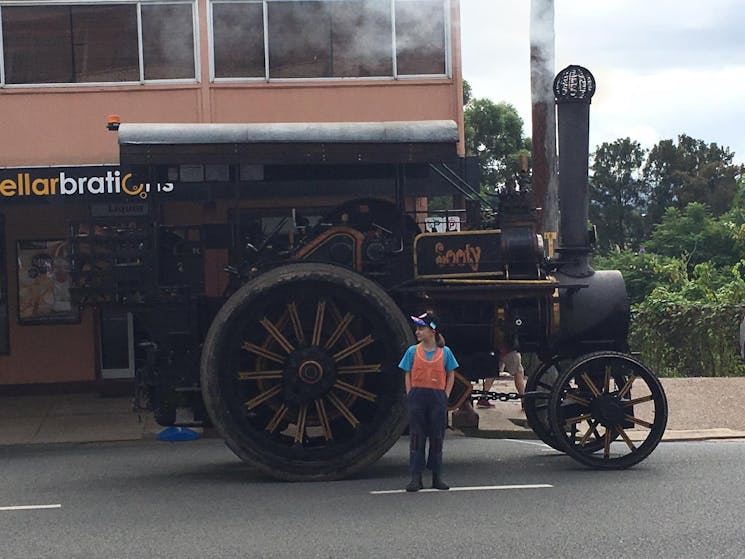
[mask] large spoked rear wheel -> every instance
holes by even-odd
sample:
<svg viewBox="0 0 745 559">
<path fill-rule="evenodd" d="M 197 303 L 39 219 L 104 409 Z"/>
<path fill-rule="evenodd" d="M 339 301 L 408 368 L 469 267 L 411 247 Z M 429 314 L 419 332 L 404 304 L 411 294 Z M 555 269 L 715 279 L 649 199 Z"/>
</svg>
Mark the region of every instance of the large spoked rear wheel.
<svg viewBox="0 0 745 559">
<path fill-rule="evenodd" d="M 402 374 L 396 365 L 413 338 L 411 327 L 392 299 L 378 285 L 350 270 L 321 263 L 296 263 L 275 268 L 251 281 L 234 294 L 216 316 L 206 338 L 202 357 L 201 378 L 203 395 L 209 415 L 228 445 L 238 456 L 272 476 L 288 480 L 328 480 L 346 477 L 375 461 L 391 447 L 406 427 L 406 408 Z"/>
<path fill-rule="evenodd" d="M 631 467 L 645 459 L 656 447 L 662 438 L 667 422 L 667 402 L 662 386 L 657 377 L 642 364 L 629 355 L 613 352 L 599 352 L 582 357 L 560 374 L 553 387 L 548 413 L 552 431 L 563 451 L 582 464 L 599 469 L 618 469 Z"/>
<path fill-rule="evenodd" d="M 540 364 L 538 368 L 527 377 L 525 392 L 532 394 L 524 398 L 524 407 L 527 423 L 539 439 L 556 450 L 563 451 L 552 431 L 548 417 L 549 398 L 554 384 L 558 377 L 560 366 L 558 357 Z"/>
</svg>

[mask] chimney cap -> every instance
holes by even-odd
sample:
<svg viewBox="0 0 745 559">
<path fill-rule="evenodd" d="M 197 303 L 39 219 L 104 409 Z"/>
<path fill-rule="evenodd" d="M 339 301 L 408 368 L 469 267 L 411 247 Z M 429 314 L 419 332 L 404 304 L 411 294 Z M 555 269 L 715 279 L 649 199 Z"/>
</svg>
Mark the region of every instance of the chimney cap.
<svg viewBox="0 0 745 559">
<path fill-rule="evenodd" d="M 557 103 L 583 103 L 590 104 L 596 89 L 594 75 L 587 69 L 578 65 L 570 65 L 559 72 L 556 77 L 553 84 L 553 90 Z"/>
</svg>

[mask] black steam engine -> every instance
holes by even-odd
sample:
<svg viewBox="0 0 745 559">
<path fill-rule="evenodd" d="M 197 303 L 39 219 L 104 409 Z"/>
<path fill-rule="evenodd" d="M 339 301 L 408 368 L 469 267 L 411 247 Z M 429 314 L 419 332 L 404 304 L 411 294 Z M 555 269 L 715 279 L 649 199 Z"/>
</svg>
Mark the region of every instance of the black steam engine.
<svg viewBox="0 0 745 559">
<path fill-rule="evenodd" d="M 542 365 L 529 374 L 525 403 L 527 421 L 542 441 L 595 468 L 626 468 L 646 458 L 661 440 L 667 417 L 666 399 L 659 381 L 628 349 L 629 306 L 620 272 L 592 270 L 588 263 L 591 241 L 587 218 L 587 171 L 589 102 L 596 86 L 589 71 L 573 65 L 560 73 L 554 84 L 559 109 L 561 242 L 555 257 L 547 257 L 541 236 L 537 234 L 531 193 L 523 188 L 503 194 L 495 221 L 478 224 L 478 208 L 469 204 L 457 231 L 436 231 L 423 212 L 404 212 L 407 194 L 404 180 L 397 180 L 395 197 L 349 199 L 311 225 L 294 212 L 269 231 L 222 229 L 218 226 L 164 227 L 151 215 L 137 224 L 74 224 L 71 237 L 79 297 L 95 303 L 125 305 L 135 316 L 139 333 L 136 403 L 151 408 L 161 424 L 176 424 L 178 408 L 192 407 L 196 420 L 213 424 L 235 454 L 276 478 L 295 480 L 332 479 L 347 476 L 381 457 L 405 430 L 406 416 L 403 376 L 396 365 L 413 338 L 409 315 L 431 309 L 441 315 L 445 337 L 462 364 L 450 404 L 457 408 L 470 396 L 470 381 L 496 375 L 499 341 L 507 337 L 519 344 L 520 352 L 536 354 Z M 235 257 L 225 269 L 232 279 L 223 297 L 205 296 L 201 271 L 211 243 L 230 243 Z M 468 191 L 461 181 L 452 180 L 462 195 Z"/>
</svg>

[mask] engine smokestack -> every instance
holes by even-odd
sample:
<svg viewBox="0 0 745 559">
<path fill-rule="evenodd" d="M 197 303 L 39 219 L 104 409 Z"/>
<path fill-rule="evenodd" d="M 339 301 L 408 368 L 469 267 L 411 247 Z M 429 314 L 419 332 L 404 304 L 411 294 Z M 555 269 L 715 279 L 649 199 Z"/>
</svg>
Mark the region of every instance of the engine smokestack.
<svg viewBox="0 0 745 559">
<path fill-rule="evenodd" d="M 588 229 L 588 170 L 589 148 L 589 112 L 591 99 L 595 91 L 595 80 L 590 71 L 580 66 L 570 65 L 557 74 L 553 84 L 553 90 L 558 109 L 559 184 L 560 238 L 559 258 L 562 273 L 575 277 L 583 277 L 591 275 L 593 271 L 588 262 L 588 255 L 591 251 Z"/>
</svg>

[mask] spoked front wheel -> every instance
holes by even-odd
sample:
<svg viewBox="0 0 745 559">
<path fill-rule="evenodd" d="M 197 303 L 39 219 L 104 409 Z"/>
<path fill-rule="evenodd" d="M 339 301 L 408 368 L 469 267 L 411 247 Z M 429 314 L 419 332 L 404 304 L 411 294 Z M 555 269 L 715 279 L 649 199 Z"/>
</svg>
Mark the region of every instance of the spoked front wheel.
<svg viewBox="0 0 745 559">
<path fill-rule="evenodd" d="M 629 355 L 613 352 L 602 352 L 585 355 L 560 374 L 554 385 L 549 404 L 548 414 L 552 431 L 562 450 L 582 464 L 599 469 L 619 469 L 631 467 L 645 459 L 656 447 L 662 438 L 666 426 L 668 413 L 666 396 L 658 378 L 640 362 Z"/>
<path fill-rule="evenodd" d="M 529 395 L 524 397 L 524 407 L 527 423 L 539 439 L 556 450 L 563 451 L 552 431 L 548 417 L 548 411 L 550 395 L 559 374 L 560 367 L 558 357 L 540 364 L 538 368 L 527 377 L 525 390 Z"/>
</svg>

